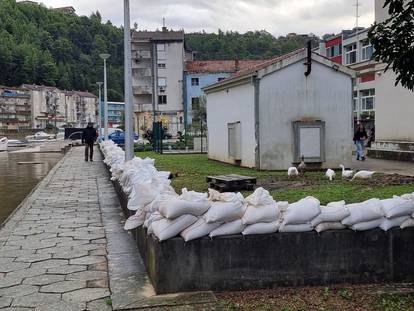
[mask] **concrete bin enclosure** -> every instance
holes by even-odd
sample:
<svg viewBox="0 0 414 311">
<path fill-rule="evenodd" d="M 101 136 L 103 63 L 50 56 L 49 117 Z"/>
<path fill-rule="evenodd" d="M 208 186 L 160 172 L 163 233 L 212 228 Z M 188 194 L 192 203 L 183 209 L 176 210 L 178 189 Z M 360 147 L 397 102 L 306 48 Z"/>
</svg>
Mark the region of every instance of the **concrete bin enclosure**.
<svg viewBox="0 0 414 311">
<path fill-rule="evenodd" d="M 157 294 L 206 290 L 232 290 L 270 288 L 280 286 L 321 285 L 339 283 L 367 283 L 388 281 L 397 282 L 414 282 L 414 227 L 402 230 L 398 228 L 385 232 L 379 229 L 361 232 L 354 232 L 350 230 L 326 231 L 319 235 L 315 232 L 297 233 L 278 233 L 270 235 L 244 236 L 240 235 L 221 237 L 212 240 L 206 237 L 185 243 L 181 236 L 160 243 L 153 235 L 148 236 L 145 229 L 140 227 L 132 231 L 149 276 Z M 128 216 L 132 213 L 126 208 L 127 198 L 118 183 L 114 182 L 124 213 Z"/>
</svg>

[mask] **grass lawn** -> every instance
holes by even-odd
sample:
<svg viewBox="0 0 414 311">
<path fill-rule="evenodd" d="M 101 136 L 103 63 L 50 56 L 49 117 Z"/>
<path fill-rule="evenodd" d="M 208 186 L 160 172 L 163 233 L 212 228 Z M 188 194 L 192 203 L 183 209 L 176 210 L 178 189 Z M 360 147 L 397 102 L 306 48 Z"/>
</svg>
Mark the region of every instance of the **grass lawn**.
<svg viewBox="0 0 414 311">
<path fill-rule="evenodd" d="M 338 169 L 335 180 L 331 182 L 326 179 L 324 172 L 306 172 L 305 177 L 288 178 L 287 172 L 273 171 L 260 171 L 253 169 L 244 168 L 209 160 L 206 155 L 162 155 L 151 152 L 139 152 L 136 156 L 154 158 L 156 166 L 160 170 L 166 170 L 179 175 L 171 182 L 178 194 L 185 187 L 190 190 L 201 191 L 207 191 L 208 187 L 206 176 L 211 175 L 238 174 L 258 177 L 258 185 L 270 191 L 275 200 L 294 202 L 307 196 L 313 196 L 319 199 L 323 205 L 333 201 L 344 200 L 348 203 L 360 202 L 372 198 L 388 198 L 397 195 L 414 192 L 414 178 L 375 174 L 372 180 L 354 181 L 342 180 Z M 243 192 L 245 196 L 251 192 Z"/>
</svg>

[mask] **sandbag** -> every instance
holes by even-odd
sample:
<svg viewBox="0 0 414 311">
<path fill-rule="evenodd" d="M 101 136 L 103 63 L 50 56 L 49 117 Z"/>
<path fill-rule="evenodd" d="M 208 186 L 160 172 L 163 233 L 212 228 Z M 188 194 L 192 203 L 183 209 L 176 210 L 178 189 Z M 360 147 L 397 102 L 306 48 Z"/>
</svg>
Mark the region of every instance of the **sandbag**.
<svg viewBox="0 0 414 311">
<path fill-rule="evenodd" d="M 164 218 L 159 212 L 155 212 L 151 214 L 147 212 L 143 226 L 145 228 L 149 228 L 152 223 L 153 222 L 164 219 Z"/>
<path fill-rule="evenodd" d="M 286 212 L 289 207 L 289 203 L 286 201 L 279 201 L 278 203 L 277 201 L 277 206 L 279 210 L 282 214 Z"/>
<path fill-rule="evenodd" d="M 321 206 L 321 213 L 315 218 L 311 221 L 312 226 L 316 226 L 323 222 L 339 222 L 350 215 L 350 213 L 348 209 L 345 205 L 345 204 L 344 200 L 340 202 L 336 202 L 330 203 L 326 206 Z"/>
<path fill-rule="evenodd" d="M 401 198 L 407 200 L 414 201 L 414 193 L 409 193 L 401 195 Z"/>
<path fill-rule="evenodd" d="M 394 227 L 400 227 L 403 223 L 411 218 L 410 216 L 399 216 L 401 217 L 390 218 L 392 219 L 384 218 L 384 219 L 380 225 L 379 227 L 383 230 L 386 231 Z"/>
<path fill-rule="evenodd" d="M 337 221 L 338 222 L 324 222 L 320 223 L 315 227 L 315 231 L 319 233 L 324 231 L 331 230 L 341 230 L 347 228 L 341 222 Z"/>
<path fill-rule="evenodd" d="M 381 201 L 383 208 L 384 213 L 386 218 L 392 218 L 409 215 L 413 213 L 414 211 L 414 202 L 409 200 L 406 200 L 400 197 L 396 196 L 392 197 L 394 198 L 382 200 Z"/>
<path fill-rule="evenodd" d="M 137 210 L 137 212 L 132 216 L 127 219 L 124 226 L 124 230 L 131 230 L 136 228 L 140 226 L 145 222 L 145 218 L 146 214 L 143 210 Z"/>
<path fill-rule="evenodd" d="M 157 237 L 160 242 L 174 237 L 197 221 L 199 219 L 195 216 L 191 215 L 183 215 L 173 220 L 166 219 L 166 218 L 153 222 L 150 227 L 153 234 Z"/>
<path fill-rule="evenodd" d="M 204 215 L 204 217 L 207 223 L 220 222 L 230 222 L 241 218 L 244 214 L 246 207 L 243 202 L 244 200 L 243 196 L 239 193 L 235 194 L 229 193 L 227 194 L 222 194 L 225 196 L 221 197 L 224 201 L 217 201 L 213 200 L 209 209 Z"/>
<path fill-rule="evenodd" d="M 179 198 L 187 201 L 196 202 L 202 202 L 208 199 L 208 194 L 194 191 L 188 191 L 187 188 L 183 188 L 182 191 L 181 197 Z"/>
<path fill-rule="evenodd" d="M 371 199 L 361 203 L 357 203 L 351 204 L 346 205 L 350 213 L 350 215 L 342 220 L 342 224 L 346 226 L 351 226 L 358 223 L 362 223 L 367 222 L 378 219 L 378 218 L 382 218 L 384 214 L 382 208 L 382 202 L 378 199 Z"/>
<path fill-rule="evenodd" d="M 175 191 L 166 191 L 157 195 L 155 199 L 150 203 L 145 206 L 144 209 L 147 213 L 154 213 L 159 211 L 160 204 L 164 202 L 172 200 L 178 198 L 178 194 L 175 193 Z"/>
<path fill-rule="evenodd" d="M 244 230 L 242 232 L 243 235 L 252 235 L 265 234 L 269 234 L 276 233 L 278 230 L 280 225 L 280 221 L 276 221 L 264 223 L 257 223 L 250 225 L 246 226 Z"/>
<path fill-rule="evenodd" d="M 312 231 L 313 229 L 312 225 L 310 223 L 306 223 L 304 224 L 298 224 L 286 225 L 282 224 L 279 228 L 279 232 L 305 232 Z"/>
<path fill-rule="evenodd" d="M 211 231 L 215 230 L 217 228 L 221 225 L 223 224 L 219 223 L 211 223 L 207 224 L 204 219 L 205 218 L 199 218 L 196 222 L 181 232 L 180 234 L 186 242 L 209 235 Z"/>
<path fill-rule="evenodd" d="M 276 202 L 270 203 L 272 204 L 258 206 L 248 205 L 244 214 L 242 218 L 243 225 L 249 225 L 257 223 L 265 223 L 277 221 L 280 214 Z"/>
<path fill-rule="evenodd" d="M 211 239 L 212 238 L 217 236 L 232 235 L 239 234 L 243 231 L 244 227 L 240 218 L 231 222 L 225 223 L 221 225 L 217 228 L 215 230 L 211 231 L 209 235 Z"/>
<path fill-rule="evenodd" d="M 320 211 L 320 201 L 313 197 L 307 197 L 297 202 L 290 204 L 286 212 L 283 217 L 283 224 L 286 225 L 302 224 L 306 223 L 310 223 L 312 219 L 319 215 Z"/>
<path fill-rule="evenodd" d="M 273 198 L 268 191 L 261 187 L 258 187 L 252 194 L 245 198 L 245 202 L 253 206 L 262 206 L 271 205 L 275 203 L 274 199 Z"/>
<path fill-rule="evenodd" d="M 229 202 L 240 201 L 240 200 L 243 201 L 244 199 L 241 193 L 228 192 L 222 193 L 216 190 L 212 189 L 208 189 L 209 195 L 208 200 L 213 201 Z"/>
<path fill-rule="evenodd" d="M 374 229 L 380 226 L 382 223 L 384 219 L 383 217 L 375 219 L 369 221 L 356 223 L 349 228 L 355 231 L 364 231 Z"/>
<path fill-rule="evenodd" d="M 145 183 L 139 183 L 135 184 L 132 190 L 128 200 L 127 208 L 130 210 L 134 210 L 143 209 L 145 206 L 153 201 L 159 193 L 154 187 L 152 183 L 151 182 L 147 182 Z"/>
<path fill-rule="evenodd" d="M 174 219 L 182 215 L 187 214 L 191 214 L 195 216 L 200 216 L 204 214 L 209 208 L 210 202 L 206 200 L 193 202 L 184 200 L 179 198 L 171 199 L 172 200 L 162 202 L 159 206 L 159 212 L 165 217 L 169 219 Z"/>
<path fill-rule="evenodd" d="M 400 225 L 400 228 L 403 229 L 411 227 L 414 227 L 414 220 L 413 218 L 409 218 Z"/>
</svg>

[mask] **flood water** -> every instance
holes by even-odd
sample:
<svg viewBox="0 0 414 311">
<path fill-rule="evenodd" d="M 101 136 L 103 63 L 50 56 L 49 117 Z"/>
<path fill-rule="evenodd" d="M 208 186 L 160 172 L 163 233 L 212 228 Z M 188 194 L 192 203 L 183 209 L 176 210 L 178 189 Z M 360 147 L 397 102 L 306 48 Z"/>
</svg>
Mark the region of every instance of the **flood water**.
<svg viewBox="0 0 414 311">
<path fill-rule="evenodd" d="M 0 224 L 4 222 L 13 211 L 24 199 L 31 191 L 47 174 L 54 165 L 62 158 L 63 154 L 59 153 L 24 153 L 0 152 Z M 35 162 L 40 164 L 19 164 L 19 162 Z"/>
</svg>

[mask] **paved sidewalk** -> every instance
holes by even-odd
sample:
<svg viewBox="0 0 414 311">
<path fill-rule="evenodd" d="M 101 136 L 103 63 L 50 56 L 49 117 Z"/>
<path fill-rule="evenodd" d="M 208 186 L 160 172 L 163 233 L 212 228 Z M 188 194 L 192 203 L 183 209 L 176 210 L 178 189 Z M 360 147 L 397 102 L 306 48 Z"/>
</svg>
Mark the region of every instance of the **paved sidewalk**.
<svg viewBox="0 0 414 311">
<path fill-rule="evenodd" d="M 412 162 L 399 161 L 387 160 L 380 159 L 366 158 L 366 161 L 357 161 L 353 156 L 351 167 L 358 170 L 369 170 L 387 174 L 397 174 L 410 176 L 414 176 L 414 163 Z"/>
<path fill-rule="evenodd" d="M 95 153 L 96 162 L 83 162 L 83 148 L 73 148 L 51 171 L 35 190 L 0 230 L 0 310 L 34 310 L 38 311 L 45 310 L 95 310 L 99 311 L 112 310 L 108 280 L 107 242 L 102 220 L 98 192 L 98 180 L 109 182 L 99 152 Z"/>
</svg>

